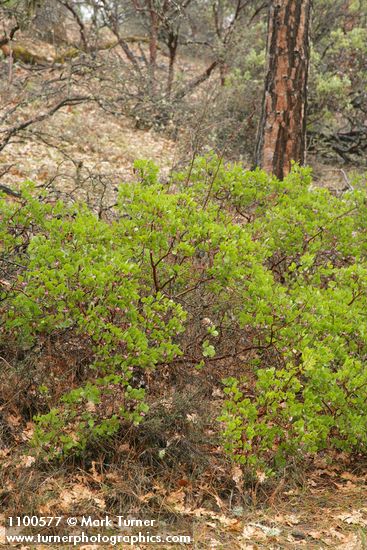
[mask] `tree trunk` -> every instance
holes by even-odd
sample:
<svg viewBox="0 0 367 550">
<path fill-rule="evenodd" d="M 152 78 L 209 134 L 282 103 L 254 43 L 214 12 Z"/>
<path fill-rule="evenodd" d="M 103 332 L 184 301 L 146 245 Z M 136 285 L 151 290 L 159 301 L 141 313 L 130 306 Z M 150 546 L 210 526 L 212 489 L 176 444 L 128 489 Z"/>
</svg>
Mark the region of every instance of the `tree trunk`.
<svg viewBox="0 0 367 550">
<path fill-rule="evenodd" d="M 151 90 L 154 96 L 156 86 L 155 79 L 156 67 L 157 61 L 158 39 L 158 31 L 159 23 L 158 14 L 155 5 L 154 0 L 150 0 L 148 1 L 150 20 L 150 30 L 149 51 L 150 55 L 149 64 L 149 69 L 151 84 Z"/>
<path fill-rule="evenodd" d="M 309 32 L 312 0 L 271 0 L 268 29 L 267 54 L 267 69 L 261 119 L 259 125 L 255 157 L 256 164 L 281 179 L 289 173 L 292 160 L 304 164 L 305 157 L 307 80 L 309 61 Z"/>
<path fill-rule="evenodd" d="M 170 33 L 168 38 L 169 60 L 168 76 L 167 83 L 167 95 L 170 97 L 171 93 L 174 80 L 174 69 L 176 58 L 178 43 L 178 34 Z"/>
</svg>

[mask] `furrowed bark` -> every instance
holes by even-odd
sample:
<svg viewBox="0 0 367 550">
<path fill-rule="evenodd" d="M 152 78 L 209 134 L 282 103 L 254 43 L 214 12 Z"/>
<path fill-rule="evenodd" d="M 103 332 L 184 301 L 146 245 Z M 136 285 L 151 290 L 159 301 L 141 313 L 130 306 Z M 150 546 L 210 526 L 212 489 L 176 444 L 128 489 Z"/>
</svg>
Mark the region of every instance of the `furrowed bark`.
<svg viewBox="0 0 367 550">
<path fill-rule="evenodd" d="M 261 118 L 259 125 L 255 157 L 256 164 L 281 179 L 289 173 L 292 160 L 303 164 L 305 159 L 307 82 L 309 63 L 309 35 L 312 0 L 272 0 L 269 15 L 266 76 Z"/>
</svg>

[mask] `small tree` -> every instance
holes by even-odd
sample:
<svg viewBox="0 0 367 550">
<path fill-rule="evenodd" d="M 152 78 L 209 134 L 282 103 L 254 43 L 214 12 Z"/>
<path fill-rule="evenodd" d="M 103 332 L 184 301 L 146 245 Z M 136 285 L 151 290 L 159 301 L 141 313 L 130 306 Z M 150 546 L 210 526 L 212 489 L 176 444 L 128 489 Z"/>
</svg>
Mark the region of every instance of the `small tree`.
<svg viewBox="0 0 367 550">
<path fill-rule="evenodd" d="M 267 68 L 262 110 L 259 126 L 255 157 L 256 164 L 281 179 L 289 172 L 293 160 L 303 164 L 305 156 L 306 112 L 307 83 L 309 60 L 309 33 L 311 8 L 312 0 L 272 0 L 270 6 L 267 48 Z"/>
</svg>

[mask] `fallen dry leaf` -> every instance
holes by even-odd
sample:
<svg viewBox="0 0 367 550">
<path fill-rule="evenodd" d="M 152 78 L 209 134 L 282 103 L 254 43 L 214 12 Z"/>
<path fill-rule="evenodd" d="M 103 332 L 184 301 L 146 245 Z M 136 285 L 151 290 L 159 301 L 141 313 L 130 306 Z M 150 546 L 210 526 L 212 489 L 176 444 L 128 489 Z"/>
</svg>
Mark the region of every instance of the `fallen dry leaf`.
<svg viewBox="0 0 367 550">
<path fill-rule="evenodd" d="M 11 426 L 14 427 L 18 427 L 21 423 L 21 417 L 10 414 L 6 418 L 7 423 Z"/>
<path fill-rule="evenodd" d="M 274 527 L 270 527 L 263 525 L 259 523 L 252 523 L 249 525 L 252 525 L 264 532 L 266 536 L 279 536 L 281 533 L 281 529 Z"/>
<path fill-rule="evenodd" d="M 89 412 L 95 412 L 96 408 L 96 404 L 94 402 L 90 401 L 88 401 L 85 406 L 86 410 Z"/>
<path fill-rule="evenodd" d="M 182 488 L 179 489 L 169 494 L 166 498 L 166 502 L 171 506 L 177 511 L 183 512 L 185 508 L 184 507 L 185 494 Z"/>
<path fill-rule="evenodd" d="M 265 540 L 266 536 L 264 532 L 254 526 L 249 524 L 244 527 L 242 533 L 242 537 L 247 540 L 252 540 L 256 539 L 261 540 Z"/>
<path fill-rule="evenodd" d="M 361 510 L 354 510 L 350 513 L 343 513 L 338 515 L 337 518 L 348 524 L 358 525 L 363 526 L 367 526 L 367 521 L 363 516 Z"/>
<path fill-rule="evenodd" d="M 199 418 L 197 414 L 195 413 L 191 413 L 193 414 L 187 414 L 186 417 L 188 421 L 194 424 L 197 424 L 198 422 L 198 418 Z"/>
<path fill-rule="evenodd" d="M 123 443 L 119 445 L 118 450 L 121 453 L 126 453 L 130 451 L 130 445 L 127 443 Z"/>
<path fill-rule="evenodd" d="M 32 422 L 27 422 L 26 427 L 22 432 L 21 435 L 21 439 L 24 441 L 28 441 L 33 437 L 34 431 L 34 423 Z"/>
<path fill-rule="evenodd" d="M 235 532 L 242 532 L 243 530 L 243 523 L 241 520 L 237 519 L 238 520 L 233 520 L 225 529 L 226 531 Z"/>
<path fill-rule="evenodd" d="M 94 461 L 92 461 L 92 465 L 90 471 L 90 473 L 94 481 L 101 483 L 103 481 L 103 477 L 102 476 L 96 469 L 96 462 Z"/>
<path fill-rule="evenodd" d="M 340 478 L 351 481 L 352 482 L 356 482 L 360 480 L 358 479 L 362 479 L 357 476 L 349 472 L 342 472 L 344 473 L 340 474 Z"/>
<path fill-rule="evenodd" d="M 290 525 L 288 526 L 296 525 L 300 523 L 300 519 L 298 515 L 291 514 L 283 515 L 279 514 L 275 516 L 274 515 L 273 520 L 274 522 L 279 523 L 285 525 Z"/>
<path fill-rule="evenodd" d="M 140 496 L 139 497 L 139 501 L 142 502 L 147 502 L 156 496 L 153 492 L 148 492 L 147 494 Z"/>
<path fill-rule="evenodd" d="M 323 536 L 321 532 L 319 531 L 311 530 L 313 531 L 308 531 L 308 535 L 314 539 L 317 540 L 321 540 Z"/>
<path fill-rule="evenodd" d="M 220 514 L 213 511 L 202 508 L 191 509 L 185 508 L 184 511 L 185 514 L 190 515 L 197 517 L 206 517 L 210 520 L 215 520 L 218 522 L 228 530 L 238 530 L 238 526 L 241 521 L 237 518 L 233 518 L 223 515 L 225 514 Z M 208 520 L 206 523 L 209 524 Z"/>
<path fill-rule="evenodd" d="M 259 483 L 264 483 L 267 478 L 267 477 L 266 473 L 260 470 L 257 470 L 256 472 L 256 476 Z"/>
<path fill-rule="evenodd" d="M 316 476 L 320 476 L 337 477 L 338 475 L 338 473 L 333 470 L 325 469 L 317 469 L 312 473 Z"/>
<path fill-rule="evenodd" d="M 332 536 L 340 541 L 346 542 L 345 541 L 347 537 L 346 536 L 346 535 L 333 527 L 331 528 L 330 528 L 327 534 Z"/>
<path fill-rule="evenodd" d="M 240 489 L 241 487 L 241 482 L 243 478 L 243 474 L 242 470 L 238 465 L 234 465 L 232 469 L 232 479 L 235 483 L 237 488 Z"/>
<path fill-rule="evenodd" d="M 6 532 L 5 527 L 4 527 L 0 525 L 0 543 L 1 545 L 5 544 L 5 536 Z"/>
<path fill-rule="evenodd" d="M 345 538 L 343 542 L 344 543 L 339 544 L 336 546 L 334 546 L 335 550 L 361 550 L 364 546 L 363 542 L 357 534 L 353 533 L 349 533 Z"/>
<path fill-rule="evenodd" d="M 0 458 L 3 458 L 9 455 L 10 451 L 10 449 L 8 448 L 3 448 L 5 449 L 0 449 Z"/>
<path fill-rule="evenodd" d="M 341 491 L 346 492 L 350 491 L 354 491 L 357 485 L 348 480 L 346 483 L 340 483 L 334 482 L 336 487 Z"/>
<path fill-rule="evenodd" d="M 96 504 L 98 508 L 104 510 L 106 506 L 104 499 L 98 496 L 92 492 L 89 488 L 84 485 L 80 484 L 74 484 L 70 489 L 66 489 L 61 492 L 59 496 L 58 502 L 61 509 L 65 511 L 71 511 L 75 505 L 84 501 L 92 501 Z"/>
<path fill-rule="evenodd" d="M 31 456 L 23 456 L 21 459 L 20 464 L 19 462 L 18 467 L 20 467 L 22 466 L 27 468 L 32 466 L 35 462 L 36 461 L 35 457 Z"/>
</svg>

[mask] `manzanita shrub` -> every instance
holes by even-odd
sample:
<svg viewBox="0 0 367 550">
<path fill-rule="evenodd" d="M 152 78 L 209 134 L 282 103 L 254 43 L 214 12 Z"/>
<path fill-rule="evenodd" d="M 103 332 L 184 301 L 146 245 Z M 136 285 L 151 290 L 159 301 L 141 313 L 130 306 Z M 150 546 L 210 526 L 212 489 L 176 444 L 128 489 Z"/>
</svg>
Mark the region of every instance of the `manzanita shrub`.
<svg viewBox="0 0 367 550">
<path fill-rule="evenodd" d="M 93 353 L 87 382 L 73 386 L 47 414 L 38 415 L 33 443 L 50 458 L 83 451 L 90 443 L 115 433 L 124 422 L 141 422 L 148 408 L 143 389 L 135 386 L 134 371 L 153 371 L 163 365 L 174 365 L 178 357 L 187 368 L 210 368 L 213 377 L 216 364 L 231 361 L 231 375 L 222 381 L 226 398 L 218 421 L 225 450 L 236 460 L 250 466 L 280 467 L 289 458 L 332 448 L 348 451 L 365 451 L 367 443 L 367 293 L 367 195 L 364 188 L 338 196 L 313 185 L 309 169 L 295 166 L 291 174 L 281 182 L 259 170 L 246 172 L 240 164 L 226 166 L 214 155 L 196 159 L 188 170 L 172 175 L 169 183 L 160 183 L 157 169 L 150 161 L 136 163 L 137 183 L 120 185 L 119 200 L 112 222 L 102 221 L 82 205 L 51 204 L 33 197 L 32 186 L 24 188 L 22 202 L 1 201 L 0 239 L 8 279 L 1 289 L 2 339 L 5 343 L 11 333 L 20 347 L 29 348 L 42 335 L 71 331 L 87 342 Z"/>
</svg>

